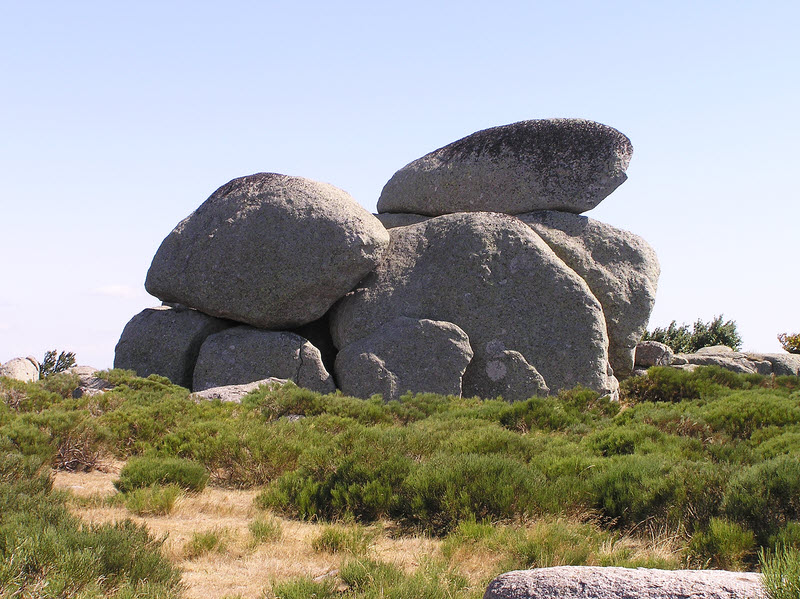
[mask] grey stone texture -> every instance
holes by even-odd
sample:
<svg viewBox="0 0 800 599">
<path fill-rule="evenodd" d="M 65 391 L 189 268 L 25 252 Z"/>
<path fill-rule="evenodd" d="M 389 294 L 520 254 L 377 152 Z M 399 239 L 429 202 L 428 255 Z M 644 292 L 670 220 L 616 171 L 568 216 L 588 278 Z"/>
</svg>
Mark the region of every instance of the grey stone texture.
<svg viewBox="0 0 800 599">
<path fill-rule="evenodd" d="M 287 379 L 267 378 L 267 379 L 256 381 L 250 383 L 209 388 L 192 394 L 193 397 L 206 400 L 212 400 L 217 399 L 223 402 L 241 403 L 241 398 L 263 386 L 279 386 L 286 383 Z"/>
<path fill-rule="evenodd" d="M 31 382 L 39 380 L 39 365 L 35 358 L 29 357 L 24 358 L 18 357 L 10 360 L 0 366 L 0 376 L 4 376 L 8 378 L 25 382 Z"/>
<path fill-rule="evenodd" d="M 421 157 L 396 172 L 384 188 L 377 205 L 378 212 L 408 212 L 433 216 L 457 212 L 488 211 L 516 214 L 538 210 L 556 210 L 579 213 L 592 209 L 627 179 L 626 171 L 633 151 L 630 139 L 615 129 L 586 119 L 545 119 L 524 121 L 479 131 Z"/>
<path fill-rule="evenodd" d="M 541 374 L 529 364 L 521 353 L 511 350 L 494 350 L 488 344 L 486 354 L 478 357 L 465 377 L 464 384 L 469 388 L 482 388 L 482 397 L 491 398 L 500 397 L 508 399 L 517 399 L 548 395 L 550 390 Z M 480 380 L 472 380 L 475 376 L 480 376 Z"/>
<path fill-rule="evenodd" d="M 155 374 L 167 377 L 172 383 L 191 389 L 195 363 L 201 346 L 208 336 L 232 326 L 231 322 L 209 316 L 196 310 L 183 307 L 158 306 L 144 310 L 132 318 L 125 327 L 115 349 L 114 367 L 133 370 L 140 378 Z"/>
<path fill-rule="evenodd" d="M 650 245 L 639 236 L 587 217 L 563 212 L 539 211 L 518 215 L 520 219 L 533 228 L 565 263 L 584 279 L 603 308 L 609 340 L 609 361 L 616 375 L 628 376 L 633 369 L 635 348 L 645 331 L 654 305 L 660 268 L 655 252 Z"/>
<path fill-rule="evenodd" d="M 758 361 L 767 361 L 771 363 L 773 373 L 777 376 L 800 376 L 800 355 L 784 353 L 782 354 L 776 354 L 746 353 L 747 360 Z"/>
<path fill-rule="evenodd" d="M 420 393 L 425 392 L 462 396 L 462 377 L 473 355 L 467 334 L 457 326 L 448 322 L 399 317 L 383 325 L 370 335 L 342 348 L 336 359 L 335 373 L 339 388 L 346 394 L 364 398 L 380 393 L 385 401 L 397 399 L 406 392 Z"/>
<path fill-rule="evenodd" d="M 496 371 L 491 358 L 504 351 L 515 351 L 542 376 L 552 392 L 579 384 L 602 393 L 614 393 L 618 384 L 608 369 L 608 338 L 601 306 L 584 281 L 560 259 L 531 228 L 515 217 L 486 212 L 445 215 L 418 224 L 392 229 L 390 246 L 380 264 L 359 286 L 336 305 L 331 316 L 331 330 L 334 342 L 340 349 L 376 332 L 383 325 L 399 316 L 452 322 L 467 333 L 475 356 L 464 376 L 463 395 L 489 397 L 497 388 Z M 511 392 L 504 398 L 513 401 L 527 398 L 524 392 Z"/>
<path fill-rule="evenodd" d="M 654 366 L 668 366 L 673 363 L 674 355 L 673 350 L 665 344 L 654 341 L 640 341 L 635 348 L 635 366 L 638 368 L 648 368 Z"/>
<path fill-rule="evenodd" d="M 148 273 L 145 285 L 148 292 L 165 301 L 185 304 L 211 315 L 265 328 L 284 329 L 300 326 L 323 316 L 333 303 L 349 291 L 376 265 L 388 242 L 388 235 L 381 223 L 354 201 L 349 194 L 329 184 L 273 173 L 260 173 L 232 180 L 217 190 L 196 210 L 176 226 L 159 247 Z"/>
<path fill-rule="evenodd" d="M 634 569 L 615 567 L 574 566 L 553 567 L 509 572 L 499 576 L 490 583 L 484 595 L 484 599 L 685 599 L 767 599 L 759 574 L 713 570 L 678 570 L 672 571 L 640 568 Z"/>
<path fill-rule="evenodd" d="M 93 396 L 101 394 L 112 389 L 113 385 L 104 379 L 100 378 L 96 376 L 98 369 L 85 365 L 78 365 L 65 370 L 64 372 L 78 377 L 78 385 L 72 392 L 72 397 L 76 399 L 85 396 Z"/>
<path fill-rule="evenodd" d="M 713 346 L 702 348 L 691 354 L 676 354 L 673 364 L 680 367 L 682 361 L 686 360 L 686 365 L 701 366 L 718 366 L 737 373 L 769 375 L 773 373 L 773 365 L 769 360 L 751 359 L 745 354 L 734 350 L 726 346 Z"/>
<path fill-rule="evenodd" d="M 192 390 L 196 392 L 216 387 L 249 383 L 269 378 L 291 379 L 298 386 L 322 393 L 330 393 L 336 390 L 333 378 L 324 367 L 319 350 L 305 339 L 293 333 L 262 330 L 243 325 L 230 328 L 208 337 L 201 347 L 195 367 Z"/>
</svg>

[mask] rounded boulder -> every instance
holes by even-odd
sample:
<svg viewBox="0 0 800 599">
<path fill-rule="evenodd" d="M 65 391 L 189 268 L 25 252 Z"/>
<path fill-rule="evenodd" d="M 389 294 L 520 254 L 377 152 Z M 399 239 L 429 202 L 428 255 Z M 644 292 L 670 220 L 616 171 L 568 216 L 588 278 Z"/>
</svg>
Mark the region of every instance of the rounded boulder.
<svg viewBox="0 0 800 599">
<path fill-rule="evenodd" d="M 353 288 L 376 265 L 388 243 L 388 235 L 381 223 L 342 190 L 328 184 L 274 173 L 261 173 L 233 180 L 217 190 L 195 211 L 177 225 L 161 244 L 148 271 L 145 286 L 148 292 L 164 301 L 181 303 L 211 315 L 269 329 L 286 329 L 309 323 L 323 316 L 335 302 Z"/>
</svg>

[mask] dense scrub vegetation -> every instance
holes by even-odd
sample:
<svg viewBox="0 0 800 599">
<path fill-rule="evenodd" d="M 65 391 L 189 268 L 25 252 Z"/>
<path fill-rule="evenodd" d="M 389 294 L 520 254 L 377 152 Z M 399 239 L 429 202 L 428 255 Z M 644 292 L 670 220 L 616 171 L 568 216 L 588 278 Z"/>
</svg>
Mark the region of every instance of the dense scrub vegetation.
<svg viewBox="0 0 800 599">
<path fill-rule="evenodd" d="M 800 333 L 792 334 L 782 333 L 778 335 L 778 340 L 781 344 L 784 350 L 793 354 L 800 354 Z"/>
<path fill-rule="evenodd" d="M 754 568 L 759 548 L 800 547 L 800 378 L 736 374 L 709 366 L 688 372 L 656 367 L 623 383 L 620 404 L 581 388 L 517 403 L 419 394 L 384 404 L 378 397 L 365 401 L 337 394 L 324 396 L 293 386 L 256 390 L 237 404 L 193 399 L 189 392 L 161 377 L 137 378 L 131 372 L 115 370 L 102 374 L 117 388 L 99 396 L 70 397 L 77 379 L 61 373 L 32 384 L 0 379 L 0 443 L 4 460 L 20 464 L 49 464 L 57 468 L 91 467 L 106 455 L 129 460 L 117 486 L 127 492 L 163 485 L 199 491 L 206 484 L 263 488 L 257 498 L 258 505 L 295 518 L 369 523 L 383 518 L 397 522 L 404 530 L 447 537 L 474 535 L 476 544 L 509 529 L 489 525 L 542 519 L 576 539 L 571 545 L 585 551 L 623 532 L 670 530 L 686 538 L 684 566 Z M 63 508 L 48 490 L 47 478 L 3 474 L 3 494 L 16 485 L 41 485 L 26 493 L 37 503 L 26 509 L 26 524 Z M 5 507 L 0 510 L 0 551 L 5 562 L 22 550 L 21 536 L 38 536 Z M 553 565 L 541 557 L 547 542 L 528 539 L 530 550 L 513 561 L 513 566 Z M 371 563 L 353 564 L 347 576 L 395 576 Z M 89 531 L 72 522 L 76 534 L 114 535 L 112 529 Z M 555 524 L 564 516 L 587 523 L 585 528 Z M 102 576 L 124 576 L 137 589 L 135 572 Z M 22 574 L 2 571 L 0 583 Z M 641 565 L 618 555 L 612 563 Z M 587 563 L 577 553 L 563 563 Z M 125 529 L 130 540 L 145 533 Z M 173 584 L 166 569 L 163 584 Z M 154 545 L 142 535 L 142 546 Z"/>
<path fill-rule="evenodd" d="M 707 323 L 699 319 L 694 323 L 691 332 L 687 324 L 678 325 L 674 319 L 667 328 L 657 327 L 651 332 L 645 332 L 642 340 L 657 341 L 669 346 L 675 353 L 693 353 L 702 348 L 720 345 L 728 346 L 737 351 L 741 348 L 742 341 L 734 320 L 723 321 L 723 316 L 719 315 Z"/>
</svg>

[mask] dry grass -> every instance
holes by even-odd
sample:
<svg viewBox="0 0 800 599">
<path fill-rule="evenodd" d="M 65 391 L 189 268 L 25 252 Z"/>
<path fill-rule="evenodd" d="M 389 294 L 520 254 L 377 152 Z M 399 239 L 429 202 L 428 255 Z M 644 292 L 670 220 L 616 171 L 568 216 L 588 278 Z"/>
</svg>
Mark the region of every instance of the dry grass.
<svg viewBox="0 0 800 599">
<path fill-rule="evenodd" d="M 141 517 L 131 514 L 123 505 L 109 506 L 105 500 L 116 493 L 113 483 L 119 472 L 121 463 L 105 472 L 74 473 L 56 472 L 54 487 L 69 491 L 83 500 L 72 505 L 72 511 L 87 522 L 100 523 L 130 519 L 138 523 L 145 523 L 153 535 L 166 538 L 164 545 L 165 554 L 184 571 L 183 580 L 187 587 L 186 598 L 208 599 L 228 595 L 240 595 L 244 598 L 261 598 L 273 580 L 283 580 L 297 576 L 322 577 L 338 571 L 342 555 L 314 551 L 310 544 L 320 533 L 321 525 L 275 517 L 280 523 L 283 533 L 278 541 L 254 545 L 248 527 L 260 512 L 252 504 L 258 490 L 243 491 L 209 488 L 196 495 L 185 495 L 179 498 L 173 512 L 167 516 Z M 391 537 L 380 534 L 368 550 L 370 557 L 396 564 L 411 573 L 425 558 L 439 553 L 440 541 L 422 537 Z M 194 558 L 186 557 L 186 547 L 196 532 L 224 531 L 226 539 L 225 552 L 213 552 Z"/>
<path fill-rule="evenodd" d="M 87 522 L 100 523 L 129 519 L 146 525 L 154 536 L 165 538 L 164 550 L 169 559 L 182 568 L 187 598 L 208 599 L 237 595 L 249 599 L 261 599 L 272 582 L 303 576 L 313 578 L 335 576 L 346 555 L 313 550 L 312 543 L 321 533 L 323 525 L 273 517 L 280 524 L 281 534 L 278 540 L 255 544 L 248 526 L 263 513 L 254 507 L 253 500 L 259 490 L 234 490 L 207 488 L 200 494 L 180 496 L 173 512 L 165 516 L 135 516 L 120 503 L 112 504 L 107 500 L 116 493 L 113 483 L 122 464 L 118 463 L 106 467 L 107 472 L 71 473 L 59 472 L 55 474 L 55 487 L 70 491 L 77 499 L 71 503 L 72 511 Z M 397 535 L 390 522 L 372 526 L 374 534 L 364 556 L 393 564 L 411 573 L 425 561 L 443 558 L 443 540 L 428 537 Z M 453 551 L 449 559 L 469 581 L 472 589 L 482 589 L 499 571 L 507 557 L 502 550 L 469 543 Z M 612 546 L 602 547 L 600 553 L 611 554 L 623 544 L 633 556 L 657 556 L 674 561 L 681 540 L 659 531 L 649 531 L 651 536 L 617 538 Z M 224 549 L 192 556 L 189 547 L 194 534 L 215 531 L 224 537 Z M 534 529 L 542 523 L 533 522 L 529 525 Z"/>
</svg>

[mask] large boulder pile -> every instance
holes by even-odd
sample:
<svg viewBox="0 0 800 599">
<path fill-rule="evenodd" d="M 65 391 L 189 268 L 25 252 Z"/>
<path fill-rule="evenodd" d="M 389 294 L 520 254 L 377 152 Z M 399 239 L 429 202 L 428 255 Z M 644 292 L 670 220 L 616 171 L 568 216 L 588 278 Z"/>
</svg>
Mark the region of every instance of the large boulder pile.
<svg viewBox="0 0 800 599">
<path fill-rule="evenodd" d="M 379 215 L 370 215 L 341 189 L 296 177 L 266 173 L 236 179 L 220 188 L 167 236 L 155 256 L 146 281 L 146 289 L 166 304 L 135 316 L 122 333 L 114 366 L 163 375 L 196 391 L 278 377 L 323 392 L 337 389 L 363 398 L 379 392 L 388 401 L 408 391 L 521 399 L 579 385 L 613 396 L 619 387 L 615 373 L 629 375 L 634 369 L 634 349 L 646 327 L 654 301 L 659 269 L 655 253 L 641 238 L 579 214 L 594 207 L 623 182 L 632 151 L 629 139 L 611 127 L 580 119 L 553 119 L 523 122 L 480 131 L 418 159 L 394 174 L 378 200 Z"/>
</svg>

